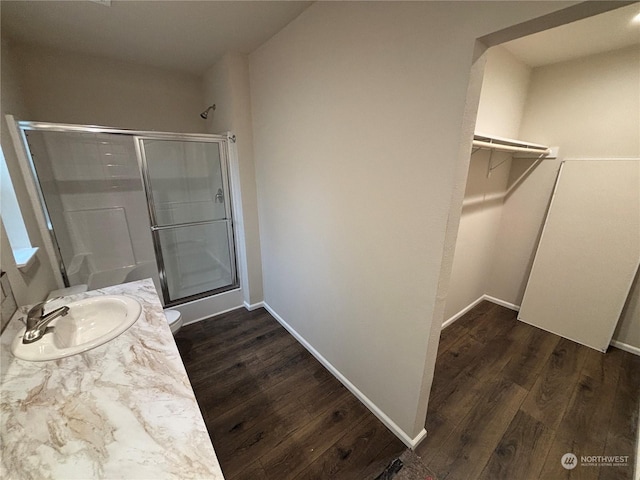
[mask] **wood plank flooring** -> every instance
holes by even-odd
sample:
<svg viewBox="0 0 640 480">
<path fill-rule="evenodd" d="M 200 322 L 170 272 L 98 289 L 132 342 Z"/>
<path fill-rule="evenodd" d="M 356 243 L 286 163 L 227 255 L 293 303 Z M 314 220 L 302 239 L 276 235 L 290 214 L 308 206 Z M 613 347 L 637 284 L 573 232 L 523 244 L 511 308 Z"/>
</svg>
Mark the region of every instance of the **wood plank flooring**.
<svg viewBox="0 0 640 480">
<path fill-rule="evenodd" d="M 640 392 L 640 358 L 613 348 L 605 355 L 517 321 L 515 313 L 485 301 L 442 332 L 426 424 L 428 436 L 415 451 L 425 469 L 432 472 L 434 480 L 623 479 L 632 479 Z M 392 479 L 396 474 L 380 476 L 387 466 L 406 450 L 402 443 L 262 308 L 249 313 L 242 309 L 182 328 L 176 339 L 226 479 L 319 479 Z M 569 452 L 580 455 L 630 455 L 628 467 L 579 467 L 566 471 L 559 462 L 562 455 Z M 408 477 L 409 465 L 396 478 L 424 480 L 424 476 Z"/>
<path fill-rule="evenodd" d="M 396 437 L 303 347 L 263 309 L 250 312 L 240 309 L 211 319 L 183 327 L 175 339 L 177 343 L 226 479 L 278 479 L 374 479 L 407 448 Z"/>
<path fill-rule="evenodd" d="M 424 464 L 434 472 L 438 480 L 633 479 L 640 396 L 640 358 L 612 347 L 604 354 L 517 321 L 516 313 L 484 301 L 442 333 L 427 417 L 427 438 L 416 450 Z M 630 456 L 627 467 L 580 466 L 581 456 L 621 455 Z M 565 453 L 575 453 L 579 465 L 570 471 L 562 467 L 560 460 Z"/>
</svg>

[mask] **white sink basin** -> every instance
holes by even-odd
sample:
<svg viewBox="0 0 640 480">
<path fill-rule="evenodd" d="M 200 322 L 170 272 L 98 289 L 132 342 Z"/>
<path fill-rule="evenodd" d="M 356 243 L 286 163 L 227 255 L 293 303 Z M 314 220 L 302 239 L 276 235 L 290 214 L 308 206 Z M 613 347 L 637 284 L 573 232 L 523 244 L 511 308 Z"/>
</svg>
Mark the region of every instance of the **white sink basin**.
<svg viewBox="0 0 640 480">
<path fill-rule="evenodd" d="M 119 295 L 93 297 L 66 304 L 62 301 L 56 301 L 55 306 L 46 308 L 47 313 L 58 307 L 65 305 L 70 308 L 66 316 L 58 317 L 49 324 L 53 328 L 53 332 L 45 334 L 42 338 L 32 343 L 26 344 L 21 341 L 26 329 L 23 327 L 14 340 L 11 348 L 14 355 L 20 359 L 32 361 L 42 361 L 58 359 L 86 351 L 104 344 L 121 334 L 134 324 L 142 312 L 142 308 L 139 302 L 132 298 Z"/>
</svg>

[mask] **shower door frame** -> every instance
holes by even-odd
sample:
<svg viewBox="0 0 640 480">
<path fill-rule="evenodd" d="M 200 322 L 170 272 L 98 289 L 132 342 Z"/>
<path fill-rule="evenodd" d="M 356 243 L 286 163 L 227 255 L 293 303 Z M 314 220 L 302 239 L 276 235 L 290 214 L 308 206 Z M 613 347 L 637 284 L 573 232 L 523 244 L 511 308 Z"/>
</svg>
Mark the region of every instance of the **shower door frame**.
<svg viewBox="0 0 640 480">
<path fill-rule="evenodd" d="M 29 177 L 38 197 L 33 199 L 34 208 L 37 204 L 45 222 L 42 228 L 47 230 L 55 258 L 50 258 L 52 265 L 60 276 L 56 275 L 62 282 L 61 288 L 70 286 L 60 249 L 51 220 L 35 165 L 31 153 L 27 137 L 27 131 L 42 131 L 66 133 L 88 133 L 125 135 L 133 140 L 136 152 L 136 159 L 149 213 L 149 223 L 153 226 L 152 211 L 153 205 L 149 203 L 148 172 L 140 151 L 139 139 L 176 140 L 197 141 L 222 144 L 220 155 L 224 193 L 228 200 L 225 204 L 226 220 L 230 226 L 228 233 L 232 275 L 232 284 L 179 299 L 175 301 L 169 301 L 168 288 L 160 248 L 157 233 L 151 229 L 151 235 L 165 307 L 171 307 L 241 288 L 238 272 L 238 264 L 234 212 L 230 159 L 230 143 L 235 143 L 235 135 L 228 133 L 224 135 L 164 132 L 124 129 L 93 125 L 83 125 L 33 121 L 14 120 L 12 116 L 7 115 L 11 135 L 15 142 L 19 139 L 20 146 L 26 162 L 20 162 L 27 183 Z M 17 127 L 13 132 L 11 123 Z"/>
<path fill-rule="evenodd" d="M 149 135 L 138 135 L 134 137 L 136 153 L 145 192 L 153 242 L 162 292 L 166 308 L 231 290 L 239 287 L 237 268 L 233 214 L 229 173 L 229 147 L 228 142 L 232 141 L 229 137 L 220 135 L 196 135 L 192 134 L 187 138 L 180 134 L 166 134 L 161 138 L 154 134 Z M 152 186 L 144 144 L 144 140 L 187 141 L 218 144 L 221 148 L 219 148 L 223 195 L 225 199 L 225 219 L 191 222 L 166 226 L 158 225 Z M 203 225 L 224 222 L 228 225 L 227 234 L 230 258 L 230 264 L 232 283 L 228 285 L 171 301 L 164 258 L 161 246 L 160 231 L 170 229 L 191 226 Z"/>
</svg>

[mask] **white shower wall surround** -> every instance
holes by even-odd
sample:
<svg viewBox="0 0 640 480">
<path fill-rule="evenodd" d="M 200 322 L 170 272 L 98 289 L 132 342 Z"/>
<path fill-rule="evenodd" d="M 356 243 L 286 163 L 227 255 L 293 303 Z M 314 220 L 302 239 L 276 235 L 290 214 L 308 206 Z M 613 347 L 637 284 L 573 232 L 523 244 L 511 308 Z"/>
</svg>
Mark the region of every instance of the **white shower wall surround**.
<svg viewBox="0 0 640 480">
<path fill-rule="evenodd" d="M 96 209 L 65 211 L 65 215 L 71 235 L 73 249 L 76 255 L 83 255 L 87 257 L 92 271 L 103 271 L 136 264 L 133 250 L 132 239 L 127 221 L 125 207 L 108 207 Z"/>
<path fill-rule="evenodd" d="M 154 262 L 155 258 L 150 243 L 148 214 L 134 146 L 131 138 L 116 135 L 100 134 L 91 135 L 71 133 L 46 134 L 40 137 L 31 132 L 29 136 L 29 143 L 43 188 L 47 200 L 47 204 L 63 259 L 67 265 L 77 256 L 82 256 L 90 274 L 96 274 L 126 266 Z M 56 159 L 61 161 L 50 162 L 38 161 L 39 157 L 45 159 Z M 34 144 L 36 149 L 42 147 L 42 152 L 34 152 Z"/>
<path fill-rule="evenodd" d="M 231 229 L 226 160 L 222 158 L 225 137 L 190 138 L 186 135 L 158 134 L 159 139 L 149 135 L 140 138 L 133 133 L 50 130 L 24 129 L 27 142 L 57 246 L 70 285 L 84 284 L 93 289 L 151 277 L 160 293 L 163 287 L 156 264 L 156 252 L 160 248 L 163 260 L 157 264 L 166 268 L 168 302 L 220 289 L 237 288 Z M 156 227 L 151 228 L 150 208 L 153 214 Z M 139 165 L 138 155 L 143 155 L 143 165 Z M 143 182 L 144 174 L 148 183 L 146 192 Z M 152 232 L 155 228 L 156 247 Z"/>
</svg>

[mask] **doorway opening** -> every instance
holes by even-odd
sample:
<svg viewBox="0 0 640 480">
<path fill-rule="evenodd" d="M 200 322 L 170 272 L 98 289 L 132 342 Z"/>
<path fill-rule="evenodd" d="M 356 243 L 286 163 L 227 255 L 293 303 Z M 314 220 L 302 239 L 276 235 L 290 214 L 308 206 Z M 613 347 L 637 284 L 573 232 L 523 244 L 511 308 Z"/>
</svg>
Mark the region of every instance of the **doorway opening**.
<svg viewBox="0 0 640 480">
<path fill-rule="evenodd" d="M 640 76 L 637 28 L 630 23 L 638 12 L 636 4 L 493 47 L 484 54 L 486 63 L 475 132 L 480 142 L 514 146 L 534 144 L 553 148 L 543 158 L 498 148 L 471 148 L 445 309 L 443 326 L 426 419 L 427 438 L 416 450 L 426 464 L 439 475 L 461 478 L 559 478 L 565 472 L 560 463 L 562 455 L 578 447 L 583 453 L 590 446 L 601 455 L 615 448 L 610 438 L 625 437 L 625 453 L 633 457 L 637 434 L 637 386 L 634 376 L 640 362 L 632 353 L 640 354 L 639 293 L 637 275 L 620 316 L 612 345 L 628 350 L 612 349 L 607 355 L 518 321 L 517 312 L 522 304 L 561 163 L 581 158 L 638 159 L 640 140 L 637 129 Z M 621 412 L 613 407 L 631 387 L 636 398 L 623 413 L 633 419 L 618 431 L 607 430 L 618 422 Z M 587 52 L 584 47 L 596 48 L 597 38 L 611 36 L 611 32 L 628 31 L 632 40 Z M 569 58 L 534 59 L 547 45 L 549 54 L 570 53 L 572 43 L 578 46 Z M 588 41 L 570 39 L 567 32 L 583 28 Z M 596 22 L 617 22 L 617 26 L 593 27 Z M 581 414 L 589 417 L 583 424 L 576 420 Z"/>
</svg>

